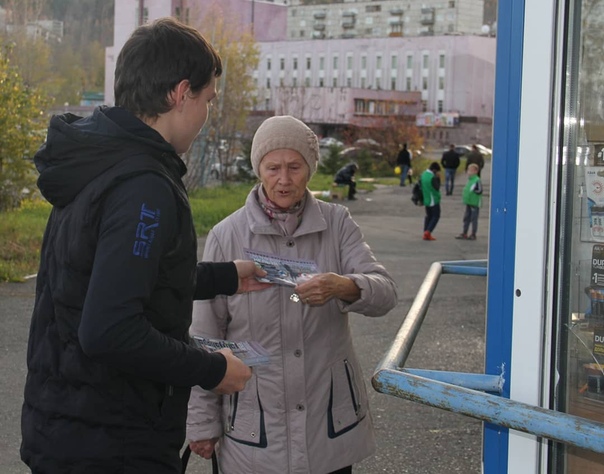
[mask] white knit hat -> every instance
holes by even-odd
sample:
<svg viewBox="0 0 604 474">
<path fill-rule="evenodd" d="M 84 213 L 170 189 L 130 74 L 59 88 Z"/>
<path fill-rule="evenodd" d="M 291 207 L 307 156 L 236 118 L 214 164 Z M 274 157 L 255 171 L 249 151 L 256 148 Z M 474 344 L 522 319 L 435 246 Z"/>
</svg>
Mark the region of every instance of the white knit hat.
<svg viewBox="0 0 604 474">
<path fill-rule="evenodd" d="M 316 172 L 319 156 L 319 148 L 317 136 L 308 126 L 301 121 L 291 116 L 286 116 L 274 116 L 264 121 L 257 130 L 254 136 L 251 149 L 251 162 L 255 174 L 259 177 L 259 165 L 264 156 L 270 152 L 277 149 L 289 149 L 294 150 L 300 153 L 307 163 L 310 169 L 310 177 Z"/>
</svg>

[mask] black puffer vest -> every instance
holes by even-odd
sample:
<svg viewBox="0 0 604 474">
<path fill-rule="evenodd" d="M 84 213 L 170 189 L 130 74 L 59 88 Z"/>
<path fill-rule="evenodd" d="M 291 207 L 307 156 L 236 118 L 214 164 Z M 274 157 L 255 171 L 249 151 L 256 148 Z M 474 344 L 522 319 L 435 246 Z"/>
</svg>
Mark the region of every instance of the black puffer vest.
<svg viewBox="0 0 604 474">
<path fill-rule="evenodd" d="M 177 204 L 179 228 L 171 252 L 163 256 L 158 281 L 148 304 L 153 310 L 148 313 L 152 326 L 173 339 L 185 341 L 190 323 L 196 264 L 196 238 L 186 194 L 175 155 L 159 149 L 156 153 L 140 154 L 121 158 L 85 185 L 66 206 L 54 206 L 45 234 L 27 357 L 28 370 L 23 411 L 23 440 L 21 450 L 22 458 L 35 473 L 179 473 L 178 451 L 184 441 L 184 428 L 189 388 L 169 386 L 123 373 L 107 365 L 96 362 L 83 353 L 78 340 L 78 328 L 94 261 L 100 215 L 105 197 L 115 186 L 143 173 L 153 173 L 161 176 L 170 183 Z M 67 466 L 71 458 L 74 467 Z"/>
</svg>

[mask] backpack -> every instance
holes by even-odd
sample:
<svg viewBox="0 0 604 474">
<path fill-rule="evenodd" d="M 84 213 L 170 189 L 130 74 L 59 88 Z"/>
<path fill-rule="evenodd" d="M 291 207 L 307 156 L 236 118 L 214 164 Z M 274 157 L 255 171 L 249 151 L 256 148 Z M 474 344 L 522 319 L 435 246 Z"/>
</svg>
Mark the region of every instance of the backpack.
<svg viewBox="0 0 604 474">
<path fill-rule="evenodd" d="M 424 204 L 423 203 L 423 193 L 420 181 L 417 181 L 414 186 L 413 185 L 411 199 L 414 204 L 419 206 Z"/>
</svg>

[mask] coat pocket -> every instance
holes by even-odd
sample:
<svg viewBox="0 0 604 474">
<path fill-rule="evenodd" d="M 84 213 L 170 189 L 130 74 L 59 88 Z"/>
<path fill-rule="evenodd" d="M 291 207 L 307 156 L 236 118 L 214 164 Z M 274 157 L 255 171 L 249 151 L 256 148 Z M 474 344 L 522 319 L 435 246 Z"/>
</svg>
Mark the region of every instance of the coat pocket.
<svg viewBox="0 0 604 474">
<path fill-rule="evenodd" d="M 225 405 L 226 411 L 224 418 L 225 422 L 224 432 L 226 436 L 236 442 L 254 447 L 263 448 L 267 447 L 267 441 L 264 414 L 257 387 L 257 379 L 253 377 L 254 383 L 248 383 L 245 390 L 229 396 L 228 401 Z"/>
<path fill-rule="evenodd" d="M 353 429 L 366 415 L 366 406 L 365 391 L 361 389 L 358 384 L 363 382 L 357 379 L 357 375 L 355 369 L 348 359 L 343 361 L 334 365 L 331 370 L 331 378 L 330 397 L 328 407 L 328 434 L 329 438 L 335 438 Z"/>
</svg>

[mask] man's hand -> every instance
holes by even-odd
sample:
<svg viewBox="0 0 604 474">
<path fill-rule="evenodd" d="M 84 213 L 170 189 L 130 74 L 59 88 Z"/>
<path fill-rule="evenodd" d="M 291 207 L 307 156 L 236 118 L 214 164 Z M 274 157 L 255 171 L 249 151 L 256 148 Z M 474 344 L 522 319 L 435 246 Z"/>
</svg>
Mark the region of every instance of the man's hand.
<svg viewBox="0 0 604 474">
<path fill-rule="evenodd" d="M 237 269 L 239 280 L 239 284 L 237 293 L 244 293 L 246 292 L 262 290 L 272 286 L 272 284 L 260 282 L 256 279 L 266 276 L 267 272 L 261 268 L 254 262 L 250 260 L 235 260 L 234 263 Z"/>
<path fill-rule="evenodd" d="M 220 383 L 211 392 L 222 395 L 228 395 L 243 390 L 247 381 L 251 378 L 252 373 L 251 369 L 232 353 L 231 349 L 222 349 L 218 351 L 225 356 L 227 364 L 227 368 L 224 376 Z"/>
<path fill-rule="evenodd" d="M 195 441 L 191 441 L 189 444 L 191 451 L 206 459 L 210 459 L 214 450 L 216 444 L 219 438 L 213 438 L 211 439 Z"/>
</svg>

